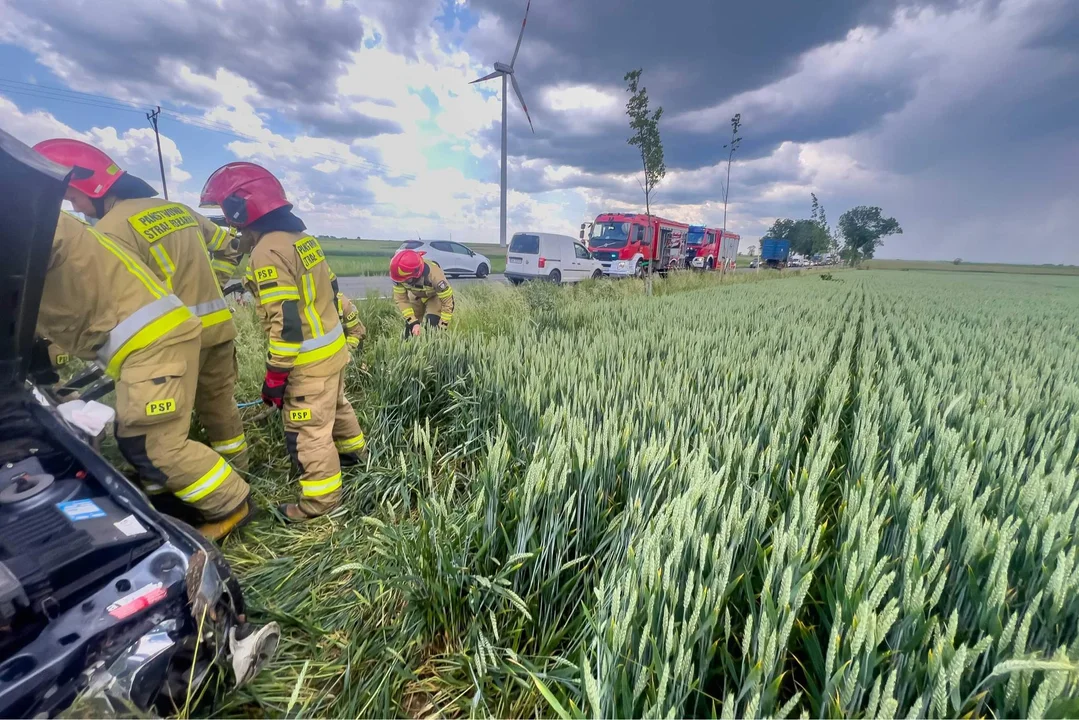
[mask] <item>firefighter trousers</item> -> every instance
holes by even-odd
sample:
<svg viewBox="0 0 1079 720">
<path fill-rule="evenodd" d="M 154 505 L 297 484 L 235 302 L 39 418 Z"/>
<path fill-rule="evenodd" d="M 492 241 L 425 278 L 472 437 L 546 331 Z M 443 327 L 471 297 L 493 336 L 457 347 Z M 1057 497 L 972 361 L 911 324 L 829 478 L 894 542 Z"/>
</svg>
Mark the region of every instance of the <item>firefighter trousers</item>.
<svg viewBox="0 0 1079 720">
<path fill-rule="evenodd" d="M 160 347 L 152 346 L 133 354 L 123 364 L 116 386 L 117 427 L 115 433 L 119 449 L 129 463 L 137 469 L 148 493 L 153 495 L 167 491 L 189 508 L 194 508 L 200 520 L 211 521 L 227 516 L 245 501 L 249 493 L 248 485 L 221 456 L 208 447 L 188 438 L 197 385 L 201 338 L 196 334 L 188 339 Z"/>
<path fill-rule="evenodd" d="M 414 311 L 416 320 L 420 322 L 425 322 L 431 325 L 438 325 L 440 321 L 440 315 L 442 307 L 442 301 L 436 297 L 427 300 L 419 299 L 410 299 L 409 303 Z"/>
<path fill-rule="evenodd" d="M 197 388 L 194 400 L 194 408 L 206 432 L 212 449 L 221 455 L 236 469 L 242 472 L 247 470 L 247 445 L 243 425 L 235 399 L 235 387 L 237 375 L 237 365 L 234 340 L 201 349 L 199 359 Z"/>
<path fill-rule="evenodd" d="M 344 395 L 345 371 L 326 377 L 290 377 L 285 392 L 282 409 L 286 443 L 290 455 L 300 474 L 300 497 L 298 503 L 301 510 L 311 516 L 325 514 L 339 505 L 342 498 L 342 485 L 340 455 L 357 453 L 365 447 L 365 439 L 352 407 Z"/>
</svg>

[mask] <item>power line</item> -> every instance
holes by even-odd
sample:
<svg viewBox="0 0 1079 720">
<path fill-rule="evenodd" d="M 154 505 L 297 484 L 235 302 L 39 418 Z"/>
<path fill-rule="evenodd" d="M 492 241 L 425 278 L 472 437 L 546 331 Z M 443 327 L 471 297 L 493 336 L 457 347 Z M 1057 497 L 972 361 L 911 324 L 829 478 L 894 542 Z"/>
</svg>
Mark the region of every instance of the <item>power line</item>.
<svg viewBox="0 0 1079 720">
<path fill-rule="evenodd" d="M 59 102 L 111 110 L 143 114 L 152 111 L 155 106 L 149 103 L 142 105 L 129 101 L 102 95 L 77 91 L 55 86 L 37 84 L 0 77 L 0 91 Z M 205 117 L 201 117 L 170 107 L 165 107 L 161 112 L 181 122 L 206 131 L 219 133 L 249 142 L 264 143 L 263 139 L 240 132 L 228 125 Z M 402 178 L 416 180 L 415 176 L 408 173 L 394 173 L 391 168 L 375 161 L 357 157 L 345 157 L 319 152 L 308 152 L 311 158 L 331 162 L 357 170 L 376 171 Z M 205 113 L 210 110 L 191 106 Z"/>
</svg>

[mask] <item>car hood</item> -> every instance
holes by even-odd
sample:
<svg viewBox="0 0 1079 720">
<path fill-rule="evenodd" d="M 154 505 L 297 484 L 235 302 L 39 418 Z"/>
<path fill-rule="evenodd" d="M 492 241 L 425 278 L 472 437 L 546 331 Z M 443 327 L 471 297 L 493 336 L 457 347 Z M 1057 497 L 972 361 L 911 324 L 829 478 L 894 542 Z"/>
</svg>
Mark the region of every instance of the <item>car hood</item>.
<svg viewBox="0 0 1079 720">
<path fill-rule="evenodd" d="M 0 391 L 5 393 L 23 385 L 28 369 L 39 305 L 53 239 L 70 169 L 51 162 L 12 136 L 0 129 L 0 177 L 4 178 L 4 192 L 0 194 L 0 243 L 5 255 L 0 272 L 0 286 L 5 290 L 0 297 Z"/>
</svg>

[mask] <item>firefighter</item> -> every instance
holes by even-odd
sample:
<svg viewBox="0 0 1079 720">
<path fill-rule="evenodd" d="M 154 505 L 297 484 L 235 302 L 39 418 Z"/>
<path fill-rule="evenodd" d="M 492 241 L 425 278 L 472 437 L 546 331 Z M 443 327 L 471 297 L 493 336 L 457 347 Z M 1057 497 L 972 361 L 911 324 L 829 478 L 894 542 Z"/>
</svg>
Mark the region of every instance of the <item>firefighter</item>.
<svg viewBox="0 0 1079 720">
<path fill-rule="evenodd" d="M 454 307 L 453 291 L 440 267 L 434 262 L 425 260 L 420 253 L 407 249 L 399 252 L 391 259 L 390 272 L 393 283 L 393 297 L 405 320 L 405 338 L 420 335 L 422 322 L 426 321 L 429 327 L 445 329 L 452 318 Z"/>
<path fill-rule="evenodd" d="M 199 531 L 210 539 L 218 540 L 252 518 L 254 509 L 247 484 L 218 453 L 187 438 L 195 395 L 202 325 L 182 301 L 159 283 L 145 264 L 110 237 L 61 212 L 52 247 L 39 309 L 37 332 L 77 357 L 98 362 L 115 382 L 117 423 L 115 433 L 119 449 L 138 471 L 149 493 L 170 492 L 190 509 Z M 92 182 L 101 182 L 100 173 L 76 170 Z"/>
<path fill-rule="evenodd" d="M 365 449 L 365 438 L 344 392 L 345 367 L 351 358 L 340 315 L 339 289 L 317 240 L 306 233 L 304 223 L 296 217 L 279 181 L 267 170 L 251 162 L 232 162 L 220 168 L 209 177 L 201 193 L 201 206 L 219 206 L 230 224 L 241 229 L 241 249 L 252 248 L 244 285 L 255 300 L 257 313 L 268 338 L 268 357 L 262 392 L 263 402 L 281 408 L 288 451 L 299 472 L 301 493 L 297 502 L 280 505 L 281 514 L 290 522 L 300 522 L 322 515 L 340 505 L 342 498 L 341 462 L 358 463 L 358 454 Z"/>
<path fill-rule="evenodd" d="M 78 211 L 97 220 L 95 230 L 104 233 L 150 268 L 162 284 L 200 318 L 202 326 L 201 349 L 197 365 L 190 368 L 198 377 L 193 406 L 206 432 L 211 448 L 241 472 L 247 469 L 247 442 L 234 394 L 237 372 L 235 345 L 236 331 L 231 312 L 224 299 L 209 253 L 227 253 L 230 242 L 228 230 L 218 226 L 183 204 L 156 199 L 157 192 L 143 180 L 119 168 L 105 153 L 83 142 L 66 138 L 41 141 L 34 149 L 60 165 L 89 169 L 93 176 L 71 181 L 66 197 Z"/>
</svg>

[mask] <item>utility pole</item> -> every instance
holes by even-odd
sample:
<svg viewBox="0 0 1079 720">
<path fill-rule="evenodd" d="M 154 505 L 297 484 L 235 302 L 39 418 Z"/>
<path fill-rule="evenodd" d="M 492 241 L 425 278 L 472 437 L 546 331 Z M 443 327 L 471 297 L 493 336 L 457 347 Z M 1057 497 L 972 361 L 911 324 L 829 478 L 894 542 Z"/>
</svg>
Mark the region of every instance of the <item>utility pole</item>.
<svg viewBox="0 0 1079 720">
<path fill-rule="evenodd" d="M 161 179 L 163 188 L 163 193 L 165 200 L 168 200 L 168 193 L 164 166 L 163 162 L 158 125 L 158 119 L 161 109 L 158 105 L 153 112 L 147 113 L 146 117 L 150 122 L 154 130 L 155 134 Z"/>
</svg>

